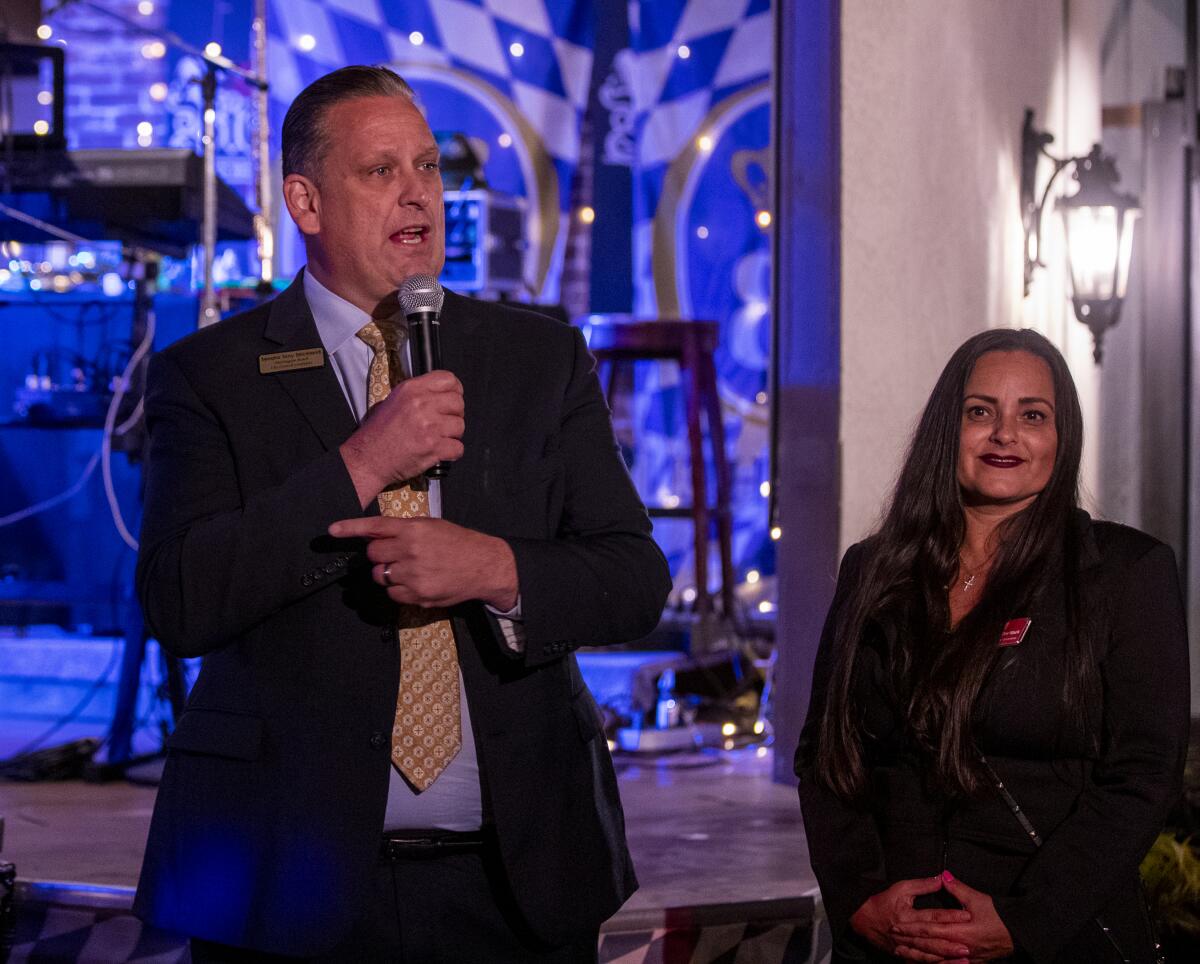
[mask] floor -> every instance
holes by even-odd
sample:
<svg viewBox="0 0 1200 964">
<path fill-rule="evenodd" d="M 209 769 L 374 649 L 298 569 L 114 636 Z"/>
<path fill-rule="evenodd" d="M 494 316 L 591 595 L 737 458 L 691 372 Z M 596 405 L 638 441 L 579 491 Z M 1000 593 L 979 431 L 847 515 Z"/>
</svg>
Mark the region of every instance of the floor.
<svg viewBox="0 0 1200 964">
<path fill-rule="evenodd" d="M 715 749 L 650 755 L 617 751 L 614 756 L 626 809 L 629 838 L 642 886 L 629 904 L 632 909 L 805 896 L 816 886 L 809 868 L 794 788 L 770 782 L 771 749 L 754 745 L 732 750 Z M 122 782 L 99 784 L 78 781 L 22 783 L 0 781 L 0 816 L 6 823 L 0 858 L 16 863 L 20 878 L 132 887 L 136 882 L 155 790 Z M 34 746 L 56 748 L 73 740 L 104 737 L 113 718 L 121 641 L 114 638 L 87 637 L 48 626 L 0 628 L 0 760 Z M 582 671 L 601 704 L 628 705 L 646 669 L 680 656 L 676 652 L 580 653 Z M 147 752 L 161 745 L 162 702 L 154 697 L 162 679 L 157 650 L 152 645 L 142 664 L 134 752 Z"/>
<path fill-rule="evenodd" d="M 749 747 L 737 750 L 669 755 L 653 760 L 637 760 L 619 753 L 616 758 L 630 842 L 642 887 L 627 905 L 628 910 L 799 897 L 816 887 L 809 866 L 794 789 L 770 782 L 770 752 Z M 135 884 L 153 803 L 154 789 L 121 782 L 102 784 L 71 781 L 30 783 L 0 782 L 0 815 L 6 823 L 0 856 L 15 864 L 21 879 L 61 881 L 131 887 Z"/>
<path fill-rule="evenodd" d="M 829 932 L 822 926 L 794 788 L 771 782 L 771 749 L 753 745 L 735 749 L 710 749 L 648 755 L 616 750 L 614 757 L 626 811 L 628 836 L 641 887 L 601 933 L 600 960 L 606 964 L 723 964 L 734 961 L 767 964 L 806 964 L 826 957 Z M 188 964 L 187 944 L 178 936 L 144 927 L 127 913 L 153 808 L 155 788 L 126 782 L 43 781 L 28 783 L 0 780 L 0 860 L 15 863 L 18 876 L 17 930 L 9 937 L 11 961 Z M 0 632 L 0 760 L 32 746 L 56 748 L 73 740 L 104 737 L 112 718 L 116 686 L 116 641 L 75 639 L 50 632 Z M 641 666 L 665 654 L 641 653 L 584 668 L 590 687 L 610 705 L 630 700 Z M 152 656 L 144 662 L 134 753 L 160 746 L 162 718 L 153 695 L 159 681 Z"/>
</svg>

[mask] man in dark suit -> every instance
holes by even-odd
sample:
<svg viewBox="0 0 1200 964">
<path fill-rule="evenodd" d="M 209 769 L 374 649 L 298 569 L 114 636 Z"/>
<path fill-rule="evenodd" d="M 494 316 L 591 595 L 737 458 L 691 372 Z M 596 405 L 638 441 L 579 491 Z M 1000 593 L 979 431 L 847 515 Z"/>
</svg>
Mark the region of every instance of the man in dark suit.
<svg viewBox="0 0 1200 964">
<path fill-rule="evenodd" d="M 147 621 L 168 651 L 206 659 L 171 740 L 135 906 L 148 921 L 192 935 L 196 960 L 241 960 L 594 961 L 599 927 L 636 887 L 599 710 L 582 681 L 572 650 L 637 638 L 654 628 L 670 584 L 666 566 L 621 460 L 591 361 L 578 331 L 532 313 L 446 294 L 441 323 L 444 370 L 411 378 L 394 293 L 405 277 L 438 273 L 444 260 L 442 192 L 436 144 L 404 81 L 382 68 L 350 67 L 318 79 L 297 97 L 283 126 L 284 197 L 306 243 L 308 268 L 278 299 L 178 342 L 151 360 L 145 405 L 150 441 L 138 583 Z M 447 479 L 426 485 L 420 476 L 439 460 L 452 463 Z"/>
</svg>

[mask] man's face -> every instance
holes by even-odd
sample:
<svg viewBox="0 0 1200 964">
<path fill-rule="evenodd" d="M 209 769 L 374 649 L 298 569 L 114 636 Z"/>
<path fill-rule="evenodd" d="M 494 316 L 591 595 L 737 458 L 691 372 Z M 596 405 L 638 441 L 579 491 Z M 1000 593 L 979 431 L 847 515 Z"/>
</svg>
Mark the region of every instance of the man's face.
<svg viewBox="0 0 1200 964">
<path fill-rule="evenodd" d="M 424 118 L 410 99 L 398 96 L 363 96 L 334 104 L 323 115 L 328 149 L 312 179 L 294 173 L 285 179 L 284 192 L 289 211 L 306 238 L 309 266 L 317 281 L 370 314 L 413 274 L 439 275 L 444 262 L 444 211 L 438 147 Z"/>
</svg>

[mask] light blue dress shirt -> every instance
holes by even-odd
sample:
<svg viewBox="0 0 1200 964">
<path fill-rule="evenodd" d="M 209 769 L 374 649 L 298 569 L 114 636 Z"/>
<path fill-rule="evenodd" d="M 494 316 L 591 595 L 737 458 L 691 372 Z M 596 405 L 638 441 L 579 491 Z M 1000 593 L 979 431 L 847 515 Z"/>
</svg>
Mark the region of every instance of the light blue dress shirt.
<svg viewBox="0 0 1200 964">
<path fill-rule="evenodd" d="M 427 790 L 417 794 L 393 766 L 390 770 L 390 781 L 384 830 L 431 827 L 457 831 L 475 830 L 481 826 L 482 815 L 478 763 L 467 699 L 459 671 L 462 744 L 458 754 Z M 356 420 L 360 423 L 367 409 L 367 388 L 372 349 L 355 334 L 372 319 L 369 315 L 324 287 L 306 270 L 303 277 L 304 291 L 325 350 Z M 430 516 L 441 517 L 440 484 L 434 479 L 429 486 Z M 505 636 L 512 639 L 507 628 Z M 407 365 L 407 351 L 403 353 Z"/>
</svg>

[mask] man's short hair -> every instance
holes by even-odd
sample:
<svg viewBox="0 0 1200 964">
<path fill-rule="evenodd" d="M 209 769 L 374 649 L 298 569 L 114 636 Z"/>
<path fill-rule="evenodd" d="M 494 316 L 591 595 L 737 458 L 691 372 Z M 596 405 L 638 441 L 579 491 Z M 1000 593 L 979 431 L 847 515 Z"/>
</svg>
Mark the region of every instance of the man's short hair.
<svg viewBox="0 0 1200 964">
<path fill-rule="evenodd" d="M 338 103 L 356 98 L 374 96 L 402 96 L 415 101 L 414 89 L 399 75 L 386 67 L 353 65 L 341 68 L 319 78 L 302 90 L 289 107 L 282 125 L 282 172 L 284 177 L 294 173 L 316 180 L 329 147 L 325 118 L 328 109 Z"/>
</svg>

